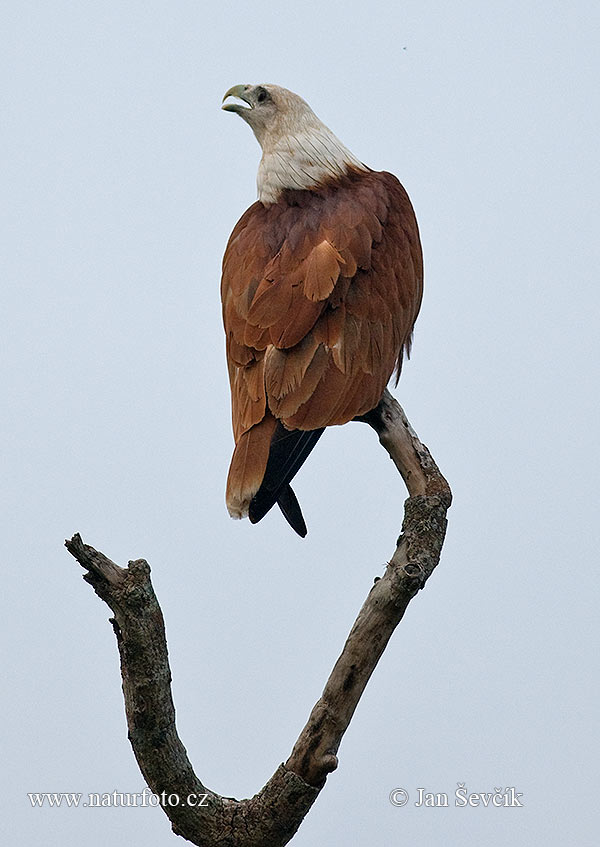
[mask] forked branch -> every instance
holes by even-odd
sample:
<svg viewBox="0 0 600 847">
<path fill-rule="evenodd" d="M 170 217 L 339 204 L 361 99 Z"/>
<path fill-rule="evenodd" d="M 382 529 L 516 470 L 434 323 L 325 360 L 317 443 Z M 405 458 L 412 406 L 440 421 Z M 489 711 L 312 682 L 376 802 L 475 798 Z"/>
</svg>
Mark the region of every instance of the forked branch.
<svg viewBox="0 0 600 847">
<path fill-rule="evenodd" d="M 133 561 L 123 569 L 75 536 L 65 546 L 87 572 L 83 577 L 111 609 L 119 651 L 129 738 L 142 774 L 152 791 L 159 797 L 175 833 L 201 847 L 281 847 L 290 841 L 325 783 L 328 774 L 336 768 L 338 748 L 366 684 L 412 597 L 422 588 L 439 561 L 446 528 L 446 514 L 451 502 L 451 490 L 429 453 L 410 426 L 400 406 L 386 391 L 378 408 L 362 419 L 373 427 L 405 480 L 409 492 L 400 539 L 383 576 L 374 583 L 320 697 L 288 758 L 254 797 L 238 801 L 212 792 L 196 776 L 177 732 L 163 616 L 150 581 L 150 568 L 144 560 Z"/>
</svg>

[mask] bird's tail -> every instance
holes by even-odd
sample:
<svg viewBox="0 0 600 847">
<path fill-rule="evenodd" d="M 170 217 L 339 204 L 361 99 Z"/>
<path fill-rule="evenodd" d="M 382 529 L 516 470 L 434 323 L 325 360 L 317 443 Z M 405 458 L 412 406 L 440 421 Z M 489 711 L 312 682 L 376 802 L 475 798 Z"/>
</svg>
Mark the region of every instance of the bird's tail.
<svg viewBox="0 0 600 847">
<path fill-rule="evenodd" d="M 276 427 L 276 419 L 268 413 L 264 419 L 241 435 L 236 445 L 231 462 L 227 481 L 226 496 L 227 509 L 233 518 L 241 518 L 247 516 L 250 504 L 255 494 L 259 491 L 268 462 L 271 439 Z"/>
<path fill-rule="evenodd" d="M 307 431 L 299 430 L 287 430 L 278 422 L 271 439 L 269 455 L 261 485 L 251 500 L 248 513 L 251 523 L 258 523 L 277 501 L 284 516 L 292 528 L 303 538 L 307 533 L 307 528 L 297 499 L 290 485 L 291 481 L 314 447 L 325 428 Z"/>
</svg>

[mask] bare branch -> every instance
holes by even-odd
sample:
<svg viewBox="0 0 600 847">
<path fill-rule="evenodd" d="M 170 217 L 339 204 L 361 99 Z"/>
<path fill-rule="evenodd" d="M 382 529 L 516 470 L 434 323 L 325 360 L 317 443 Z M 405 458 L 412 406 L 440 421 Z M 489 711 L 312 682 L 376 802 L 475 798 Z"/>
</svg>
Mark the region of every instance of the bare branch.
<svg viewBox="0 0 600 847">
<path fill-rule="evenodd" d="M 337 767 L 337 750 L 364 689 L 396 626 L 402 618 L 410 600 L 425 583 L 438 563 L 446 528 L 446 514 L 451 502 L 450 488 L 426 448 L 419 440 L 398 402 L 386 391 L 378 407 L 363 418 L 378 433 L 380 442 L 388 452 L 402 475 L 411 495 L 405 504 L 405 518 L 397 547 L 383 577 L 375 582 L 355 622 L 322 694 L 285 765 L 312 785 L 321 786 L 328 773 Z"/>
<path fill-rule="evenodd" d="M 126 569 L 120 568 L 101 553 L 84 543 L 77 533 L 66 545 L 67 549 L 88 572 L 84 577 L 115 614 L 112 620 L 119 649 L 129 738 L 140 769 L 151 790 L 159 797 L 175 833 L 198 845 L 239 845 L 243 847 L 258 845 L 284 845 L 291 839 L 319 792 L 295 774 L 280 767 L 258 795 L 248 800 L 238 801 L 220 796 L 206 788 L 195 774 L 176 729 L 174 707 L 171 692 L 171 678 L 163 616 L 151 584 L 149 565 L 143 560 L 131 561 Z"/>
<path fill-rule="evenodd" d="M 446 528 L 446 513 L 451 501 L 450 489 L 429 453 L 410 426 L 400 406 L 387 391 L 377 409 L 361 419 L 372 425 L 403 477 L 409 491 L 402 530 L 397 547 L 383 577 L 376 580 L 352 628 L 342 652 L 286 763 L 279 768 L 256 796 L 240 801 L 222 796 L 206 788 L 196 776 L 176 729 L 163 616 L 150 581 L 150 568 L 144 560 L 132 561 L 125 570 L 75 536 L 66 543 L 67 549 L 87 571 L 84 577 L 114 613 L 113 626 L 117 637 L 130 742 L 142 774 L 171 821 L 174 832 L 202 847 L 282 847 L 292 838 L 325 783 L 327 775 L 337 767 L 338 749 L 364 688 L 410 600 L 424 584 L 438 563 Z"/>
</svg>

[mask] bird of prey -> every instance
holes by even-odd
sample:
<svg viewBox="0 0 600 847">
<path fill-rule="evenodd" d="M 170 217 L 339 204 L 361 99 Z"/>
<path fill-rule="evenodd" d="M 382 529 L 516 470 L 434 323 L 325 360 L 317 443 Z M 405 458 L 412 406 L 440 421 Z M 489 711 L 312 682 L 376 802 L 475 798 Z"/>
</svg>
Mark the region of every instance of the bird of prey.
<svg viewBox="0 0 600 847">
<path fill-rule="evenodd" d="M 236 85 L 225 93 L 223 109 L 240 115 L 253 131 L 262 149 L 257 181 L 259 198 L 241 217 L 230 236 L 224 256 L 221 289 L 235 446 L 227 480 L 226 503 L 232 517 L 258 522 L 276 502 L 296 533 L 306 536 L 306 525 L 290 482 L 327 426 L 343 424 L 376 408 L 394 370 L 398 380 L 404 354 L 409 355 L 413 328 L 422 298 L 423 268 L 418 226 L 409 197 L 395 175 L 371 170 L 349 151 L 300 96 L 275 84 Z"/>
</svg>

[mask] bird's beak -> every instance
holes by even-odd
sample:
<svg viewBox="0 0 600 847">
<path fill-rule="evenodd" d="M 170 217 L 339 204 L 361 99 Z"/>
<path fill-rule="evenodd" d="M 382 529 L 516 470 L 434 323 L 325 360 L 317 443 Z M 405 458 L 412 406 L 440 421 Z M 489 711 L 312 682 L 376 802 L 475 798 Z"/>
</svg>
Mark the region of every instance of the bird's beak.
<svg viewBox="0 0 600 847">
<path fill-rule="evenodd" d="M 222 108 L 224 110 L 241 114 L 253 108 L 253 105 L 247 92 L 251 89 L 251 85 L 237 85 L 230 88 L 224 95 Z M 249 105 L 246 106 L 236 102 L 225 103 L 224 101 L 229 97 L 235 97 Z"/>
</svg>

